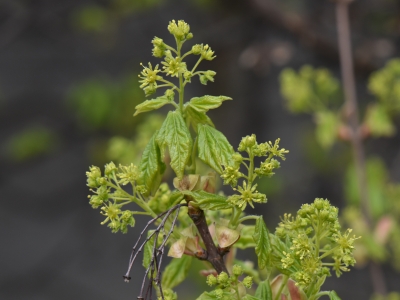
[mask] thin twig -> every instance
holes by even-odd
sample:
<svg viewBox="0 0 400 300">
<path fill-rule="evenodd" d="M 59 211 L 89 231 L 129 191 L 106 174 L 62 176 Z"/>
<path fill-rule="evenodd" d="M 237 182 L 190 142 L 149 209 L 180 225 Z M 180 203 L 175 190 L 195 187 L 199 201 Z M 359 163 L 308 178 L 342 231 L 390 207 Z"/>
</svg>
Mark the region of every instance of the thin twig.
<svg viewBox="0 0 400 300">
<path fill-rule="evenodd" d="M 369 228 L 372 229 L 372 219 L 369 204 L 368 186 L 366 174 L 366 170 L 365 153 L 363 145 L 362 137 L 360 133 L 359 112 L 356 93 L 355 81 L 351 45 L 350 31 L 348 11 L 348 5 L 353 0 L 336 0 L 336 12 L 341 69 L 345 98 L 345 115 L 351 131 L 350 140 L 352 146 L 355 163 L 362 214 Z M 372 262 L 370 263 L 373 287 L 375 292 L 384 295 L 386 294 L 386 288 L 382 270 L 379 264 Z"/>
</svg>

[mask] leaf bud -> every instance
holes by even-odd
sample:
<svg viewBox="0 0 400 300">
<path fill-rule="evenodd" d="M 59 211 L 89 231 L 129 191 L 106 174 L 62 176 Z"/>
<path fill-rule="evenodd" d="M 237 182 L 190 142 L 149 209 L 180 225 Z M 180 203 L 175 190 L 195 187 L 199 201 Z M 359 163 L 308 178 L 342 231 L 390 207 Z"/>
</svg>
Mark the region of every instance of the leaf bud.
<svg viewBox="0 0 400 300">
<path fill-rule="evenodd" d="M 211 274 L 207 276 L 207 280 L 206 282 L 209 286 L 213 286 L 217 284 L 217 278 L 213 275 Z"/>
<path fill-rule="evenodd" d="M 248 276 L 244 278 L 242 282 L 245 287 L 249 289 L 250 289 L 253 283 L 253 280 L 251 276 Z"/>
<path fill-rule="evenodd" d="M 234 265 L 233 268 L 233 273 L 235 276 L 239 276 L 243 274 L 243 269 L 242 267 L 238 265 Z"/>
</svg>

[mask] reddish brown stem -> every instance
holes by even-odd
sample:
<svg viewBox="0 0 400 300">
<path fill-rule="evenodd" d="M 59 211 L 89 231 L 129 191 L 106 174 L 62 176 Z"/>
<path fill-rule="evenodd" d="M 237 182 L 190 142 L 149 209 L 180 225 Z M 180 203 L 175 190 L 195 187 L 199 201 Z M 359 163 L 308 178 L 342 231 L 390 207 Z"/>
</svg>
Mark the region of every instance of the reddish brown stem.
<svg viewBox="0 0 400 300">
<path fill-rule="evenodd" d="M 366 170 L 365 155 L 363 146 L 362 137 L 359 133 L 360 124 L 359 122 L 357 98 L 352 55 L 348 9 L 348 5 L 353 0 L 337 0 L 336 9 L 337 25 L 339 45 L 339 51 L 343 84 L 345 97 L 345 114 L 349 126 L 351 130 L 350 135 L 350 142 L 352 146 L 360 195 L 361 210 L 364 218 L 370 229 L 372 228 L 372 219 L 369 204 L 368 186 L 366 174 Z M 386 289 L 382 271 L 380 265 L 373 263 L 370 264 L 373 285 L 375 293 L 386 294 Z"/>
<path fill-rule="evenodd" d="M 203 210 L 197 208 L 191 207 L 189 204 L 188 214 L 193 221 L 198 230 L 199 233 L 203 241 L 207 251 L 201 259 L 209 261 L 218 273 L 224 272 L 228 273 L 227 269 L 224 262 L 223 257 L 224 253 L 220 253 L 213 240 L 209 231 L 205 216 Z"/>
</svg>

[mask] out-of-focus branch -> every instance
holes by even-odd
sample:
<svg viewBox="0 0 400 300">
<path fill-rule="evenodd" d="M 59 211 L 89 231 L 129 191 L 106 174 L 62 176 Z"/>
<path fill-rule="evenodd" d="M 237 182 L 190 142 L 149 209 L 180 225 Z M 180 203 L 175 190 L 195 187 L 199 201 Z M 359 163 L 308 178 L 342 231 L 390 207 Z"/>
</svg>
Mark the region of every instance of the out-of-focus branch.
<svg viewBox="0 0 400 300">
<path fill-rule="evenodd" d="M 353 0 L 336 0 L 336 21 L 338 33 L 339 53 L 343 86 L 345 98 L 344 113 L 350 129 L 350 142 L 352 146 L 357 176 L 362 214 L 369 228 L 372 230 L 372 219 L 369 204 L 368 186 L 366 174 L 366 167 L 365 156 L 362 137 L 360 133 L 359 112 L 357 100 L 355 80 L 353 66 L 348 8 L 349 3 Z M 371 262 L 370 267 L 371 275 L 374 291 L 382 295 L 386 294 L 386 288 L 382 270 L 380 266 L 374 262 Z"/>
<path fill-rule="evenodd" d="M 249 0 L 249 2 L 256 12 L 260 14 L 270 22 L 277 26 L 286 30 L 295 36 L 306 45 L 314 49 L 319 55 L 336 60 L 339 54 L 336 42 L 319 33 L 315 30 L 315 26 L 312 26 L 308 20 L 301 16 L 292 12 L 286 12 L 282 10 L 276 5 L 275 1 L 269 0 Z M 356 71 L 365 72 L 370 72 L 378 68 L 372 62 L 356 56 L 354 59 L 354 67 Z"/>
</svg>

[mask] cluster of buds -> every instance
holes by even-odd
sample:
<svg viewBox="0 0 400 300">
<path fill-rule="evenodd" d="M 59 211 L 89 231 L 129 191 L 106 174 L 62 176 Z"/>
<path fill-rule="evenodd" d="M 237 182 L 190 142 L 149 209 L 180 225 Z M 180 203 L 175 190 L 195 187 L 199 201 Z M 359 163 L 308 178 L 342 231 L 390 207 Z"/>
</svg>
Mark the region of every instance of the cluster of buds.
<svg viewBox="0 0 400 300">
<path fill-rule="evenodd" d="M 342 234 L 340 225 L 338 221 L 338 209 L 330 204 L 327 199 L 317 199 L 311 204 L 304 204 L 298 212 L 296 218 L 286 213 L 274 234 L 286 244 L 282 252 L 284 254 L 280 258 L 282 270 L 286 270 L 302 289 L 306 291 L 319 277 L 331 275 L 329 267 L 333 269 L 338 277 L 341 275 L 342 271 L 349 271 L 349 266 L 354 266 L 355 262 L 353 254 L 354 247 L 353 245 L 357 237 L 350 235 L 351 229 Z M 324 261 L 329 259 L 329 263 Z"/>
<path fill-rule="evenodd" d="M 126 233 L 128 229 L 128 226 L 134 227 L 135 221 L 132 210 L 122 210 L 122 207 L 129 202 L 133 202 L 136 197 L 146 193 L 145 186 L 136 184 L 138 182 L 140 173 L 137 167 L 132 164 L 126 166 L 120 165 L 118 167 L 112 162 L 105 166 L 104 173 L 103 175 L 99 167 L 94 166 L 90 167 L 88 172 L 86 172 L 87 180 L 87 184 L 93 194 L 88 196 L 90 205 L 95 209 L 100 208 L 100 213 L 107 218 L 100 224 L 108 224 L 108 226 L 114 233 L 119 231 Z M 134 195 L 132 196 L 119 186 L 130 184 L 134 187 Z"/>
<path fill-rule="evenodd" d="M 243 210 L 244 210 L 248 203 L 253 208 L 253 202 L 261 203 L 265 203 L 267 199 L 265 194 L 259 193 L 256 189 L 258 184 L 252 184 L 257 177 L 270 177 L 274 174 L 274 170 L 280 167 L 280 163 L 276 158 L 285 159 L 285 156 L 289 151 L 283 148 L 279 149 L 279 144 L 280 140 L 278 138 L 274 143 L 269 142 L 258 144 L 256 139 L 256 135 L 253 134 L 250 136 L 243 137 L 238 147 L 238 151 L 232 155 L 232 162 L 230 166 L 226 166 L 221 176 L 225 184 L 229 184 L 238 194 L 233 195 L 228 198 L 229 202 Z M 254 168 L 254 161 L 255 157 L 262 157 L 264 156 L 268 157 L 262 162 L 258 168 Z M 243 164 L 248 169 L 248 176 L 245 175 L 239 170 Z M 243 178 L 243 185 L 236 188 L 239 179 Z M 239 152 L 247 152 L 248 158 L 243 157 Z"/>
<path fill-rule="evenodd" d="M 223 272 L 216 276 L 212 274 L 208 275 L 206 283 L 210 286 L 216 286 L 215 290 L 211 293 L 218 299 L 231 299 L 234 297 L 234 293 L 240 293 L 235 297 L 244 297 L 246 294 L 246 289 L 251 289 L 253 282 L 253 277 L 249 276 L 244 277 L 240 282 L 239 278 L 243 273 L 242 267 L 238 265 L 233 265 L 233 273 L 231 277 L 227 273 Z"/>
</svg>

